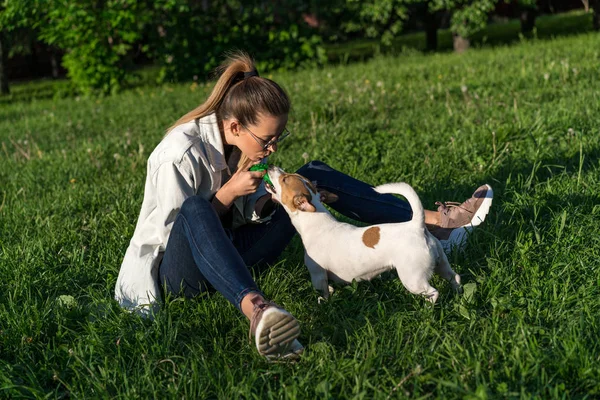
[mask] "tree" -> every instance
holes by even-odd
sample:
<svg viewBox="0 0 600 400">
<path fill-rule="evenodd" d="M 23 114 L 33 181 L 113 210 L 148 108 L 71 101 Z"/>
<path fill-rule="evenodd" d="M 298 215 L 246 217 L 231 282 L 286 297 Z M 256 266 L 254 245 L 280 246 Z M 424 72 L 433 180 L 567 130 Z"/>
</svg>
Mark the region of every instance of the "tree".
<svg viewBox="0 0 600 400">
<path fill-rule="evenodd" d="M 10 94 L 10 92 L 7 71 L 6 72 L 8 55 L 7 43 L 4 32 L 0 30 L 0 95 Z"/>
<path fill-rule="evenodd" d="M 423 21 L 425 26 L 426 40 L 426 51 L 433 51 L 437 50 L 438 42 L 437 34 L 439 26 L 438 19 L 438 13 L 430 10 L 427 4 L 426 4 Z"/>
<path fill-rule="evenodd" d="M 454 48 L 456 52 L 465 52 L 470 46 L 470 37 L 475 33 L 483 29 L 487 25 L 488 15 L 495 7 L 496 0 L 429 0 L 429 8 L 431 12 L 443 10 L 448 11 L 452 13 L 450 27 L 453 37 Z"/>
<path fill-rule="evenodd" d="M 593 8 L 593 27 L 596 31 L 600 30 L 600 0 L 590 0 L 590 4 Z"/>
<path fill-rule="evenodd" d="M 34 2 L 26 0 L 0 0 L 0 94 L 9 94 L 10 92 L 7 71 L 7 64 L 11 40 L 15 31 L 28 25 L 31 18 L 34 14 L 36 9 Z"/>
<path fill-rule="evenodd" d="M 255 57 L 260 71 L 295 68 L 300 66 L 317 64 L 325 60 L 325 53 L 321 46 L 321 39 L 316 33 L 302 18 L 310 11 L 306 0 L 287 0 L 275 1 L 253 0 L 228 0 L 212 1 L 182 0 L 156 0 L 152 2 L 151 11 L 156 21 L 161 21 L 156 25 L 148 25 L 149 29 L 145 36 L 148 40 L 149 54 L 162 65 L 161 80 L 182 80 L 201 79 L 208 75 L 221 61 L 226 52 L 233 49 L 243 49 Z"/>
<path fill-rule="evenodd" d="M 41 3 L 44 7 L 36 24 L 40 31 L 40 37 L 49 45 L 58 47 L 66 52 L 63 58 L 63 66 L 68 70 L 68 75 L 77 88 L 85 94 L 93 92 L 110 93 L 119 90 L 127 79 L 131 58 L 131 50 L 136 43 L 141 40 L 145 25 L 152 17 L 145 2 L 133 0 L 48 0 Z"/>
<path fill-rule="evenodd" d="M 537 11 L 537 4 L 536 0 L 518 0 L 519 10 L 520 14 L 521 32 L 524 36 L 530 36 L 534 29 Z"/>
<path fill-rule="evenodd" d="M 409 15 L 409 6 L 414 3 L 419 3 L 419 0 L 375 0 L 371 1 L 349 0 L 332 0 L 334 1 L 322 2 L 314 8 L 319 20 L 324 22 L 321 32 L 330 41 L 344 40 L 354 37 L 360 37 L 377 38 L 385 46 L 391 45 L 392 39 L 402 31 L 403 26 Z"/>
</svg>

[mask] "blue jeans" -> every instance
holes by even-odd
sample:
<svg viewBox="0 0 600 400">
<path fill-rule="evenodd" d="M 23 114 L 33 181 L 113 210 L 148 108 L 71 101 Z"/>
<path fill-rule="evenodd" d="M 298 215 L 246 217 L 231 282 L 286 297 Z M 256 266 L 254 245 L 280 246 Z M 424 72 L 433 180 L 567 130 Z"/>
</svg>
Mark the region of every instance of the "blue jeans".
<svg viewBox="0 0 600 400">
<path fill-rule="evenodd" d="M 199 196 L 194 196 L 185 200 L 174 223 L 159 270 L 160 283 L 169 294 L 193 297 L 212 287 L 238 308 L 244 296 L 252 292 L 261 293 L 246 266 L 271 264 L 283 251 L 296 232 L 286 212 L 281 206 L 276 209 L 270 221 L 260 224 L 248 224 L 231 231 L 225 229 L 211 204 Z M 413 218 L 409 204 L 389 194 L 380 194 L 374 191 L 371 186 L 333 169 L 321 161 L 313 161 L 300 168 L 297 172 L 315 183 L 317 187 L 338 195 L 339 199 L 329 206 L 351 219 L 371 224 L 391 222 L 403 222 Z"/>
</svg>

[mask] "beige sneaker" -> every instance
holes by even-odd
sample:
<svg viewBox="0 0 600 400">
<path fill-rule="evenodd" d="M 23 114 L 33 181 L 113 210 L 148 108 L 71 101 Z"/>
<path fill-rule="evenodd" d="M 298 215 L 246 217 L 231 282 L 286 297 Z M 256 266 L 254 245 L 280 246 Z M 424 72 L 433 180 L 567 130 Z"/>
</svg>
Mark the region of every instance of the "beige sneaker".
<svg viewBox="0 0 600 400">
<path fill-rule="evenodd" d="M 462 203 L 452 202 L 436 202 L 441 218 L 440 227 L 431 231 L 434 236 L 439 239 L 445 251 L 450 252 L 452 248 L 463 249 L 466 242 L 467 235 L 471 232 L 473 228 L 481 224 L 488 213 L 492 203 L 493 197 L 493 191 L 490 185 L 484 184 L 477 189 L 469 199 Z"/>
<path fill-rule="evenodd" d="M 297 339 L 300 333 L 300 327 L 297 320 L 288 312 L 274 303 L 269 302 L 255 304 L 250 326 L 250 335 L 254 337 L 256 347 L 259 353 L 270 360 L 292 360 L 298 358 L 304 349 Z"/>
</svg>

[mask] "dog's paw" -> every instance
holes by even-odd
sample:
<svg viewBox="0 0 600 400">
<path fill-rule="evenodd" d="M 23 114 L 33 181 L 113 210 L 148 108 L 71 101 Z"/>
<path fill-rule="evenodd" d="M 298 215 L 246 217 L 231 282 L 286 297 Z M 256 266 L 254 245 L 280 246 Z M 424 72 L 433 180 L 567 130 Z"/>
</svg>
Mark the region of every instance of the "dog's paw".
<svg viewBox="0 0 600 400">
<path fill-rule="evenodd" d="M 462 288 L 460 276 L 457 274 L 451 282 L 451 284 L 454 290 L 458 293 L 463 293 L 463 288 Z"/>
<path fill-rule="evenodd" d="M 333 286 L 329 285 L 328 284 L 328 289 L 329 295 L 332 295 L 334 293 L 334 289 Z"/>
<path fill-rule="evenodd" d="M 434 290 L 424 295 L 425 296 L 427 301 L 431 303 L 433 305 L 435 304 L 439 296 L 439 292 L 438 291 L 434 289 Z"/>
<path fill-rule="evenodd" d="M 319 296 L 318 299 L 318 303 L 319 305 L 324 303 L 328 300 L 327 299 L 321 296 Z"/>
</svg>

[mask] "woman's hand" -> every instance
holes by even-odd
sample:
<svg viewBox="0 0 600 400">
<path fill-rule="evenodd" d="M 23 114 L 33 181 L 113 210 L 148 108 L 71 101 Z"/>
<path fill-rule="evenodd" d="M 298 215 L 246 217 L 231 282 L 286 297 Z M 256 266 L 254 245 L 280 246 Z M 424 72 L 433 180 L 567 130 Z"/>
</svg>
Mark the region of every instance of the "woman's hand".
<svg viewBox="0 0 600 400">
<path fill-rule="evenodd" d="M 224 185 L 235 198 L 255 193 L 266 173 L 266 171 L 251 171 L 238 169 L 227 183 Z"/>
<path fill-rule="evenodd" d="M 242 169 L 238 169 L 226 184 L 221 187 L 215 196 L 223 206 L 228 207 L 239 197 L 255 193 L 267 171 L 250 171 Z"/>
</svg>

